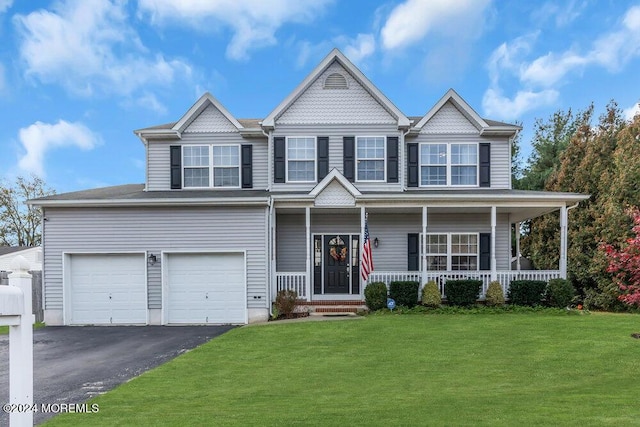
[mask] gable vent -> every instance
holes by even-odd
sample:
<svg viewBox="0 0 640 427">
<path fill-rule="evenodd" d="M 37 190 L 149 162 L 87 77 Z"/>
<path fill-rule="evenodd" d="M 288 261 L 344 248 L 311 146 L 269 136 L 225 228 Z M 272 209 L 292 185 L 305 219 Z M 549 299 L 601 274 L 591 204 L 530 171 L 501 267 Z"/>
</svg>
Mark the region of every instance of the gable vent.
<svg viewBox="0 0 640 427">
<path fill-rule="evenodd" d="M 326 77 L 323 88 L 326 89 L 348 89 L 347 79 L 342 74 L 338 73 L 333 73 Z"/>
</svg>

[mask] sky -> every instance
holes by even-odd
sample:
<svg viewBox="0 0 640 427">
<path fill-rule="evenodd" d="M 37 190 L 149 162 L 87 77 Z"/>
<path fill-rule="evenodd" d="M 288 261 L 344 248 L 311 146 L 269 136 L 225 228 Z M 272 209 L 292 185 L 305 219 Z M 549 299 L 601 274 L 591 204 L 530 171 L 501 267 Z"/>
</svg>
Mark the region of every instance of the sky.
<svg viewBox="0 0 640 427">
<path fill-rule="evenodd" d="M 132 133 L 136 129 L 177 121 L 207 90 L 237 118 L 265 118 L 335 46 L 343 52 L 407 116 L 422 116 L 452 87 L 483 117 L 523 125 L 521 148 L 525 159 L 530 152 L 535 119 L 547 120 L 556 110 L 583 110 L 593 101 L 597 115 L 603 113 L 608 102 L 614 99 L 630 120 L 637 111 L 640 98 L 640 1 L 615 0 L 513 1 L 485 0 L 140 0 L 136 1 L 104 0 L 0 0 L 0 180 L 11 181 L 18 176 L 40 175 L 57 193 L 114 185 L 145 182 L 145 156 L 143 143 Z"/>
</svg>

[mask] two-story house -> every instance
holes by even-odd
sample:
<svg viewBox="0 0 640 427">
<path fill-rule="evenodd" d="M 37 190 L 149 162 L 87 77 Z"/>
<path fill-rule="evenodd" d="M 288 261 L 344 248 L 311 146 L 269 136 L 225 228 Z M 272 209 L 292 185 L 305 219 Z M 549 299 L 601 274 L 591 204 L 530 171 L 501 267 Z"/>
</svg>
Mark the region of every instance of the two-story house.
<svg viewBox="0 0 640 427">
<path fill-rule="evenodd" d="M 506 289 L 513 277 L 546 279 L 566 276 L 567 211 L 587 197 L 581 194 L 519 191 L 511 189 L 511 142 L 520 127 L 481 118 L 454 90 L 448 91 L 423 117 L 407 117 L 338 50 L 334 50 L 264 119 L 237 119 L 208 92 L 177 122 L 134 131 L 146 148 L 146 182 L 56 195 L 31 201 L 45 210 L 43 226 L 45 322 L 50 325 L 77 324 L 167 324 L 244 323 L 267 320 L 277 290 L 294 289 L 308 304 L 362 302 L 365 284 L 358 270 L 366 220 L 369 229 L 375 269 L 367 281 L 418 280 L 423 284 L 434 278 L 444 287 L 448 276 L 478 277 L 484 281 L 483 293 L 490 280 L 499 280 Z M 524 220 L 559 210 L 561 219 L 560 263 L 556 271 L 524 271 L 511 268 L 512 227 Z"/>
</svg>

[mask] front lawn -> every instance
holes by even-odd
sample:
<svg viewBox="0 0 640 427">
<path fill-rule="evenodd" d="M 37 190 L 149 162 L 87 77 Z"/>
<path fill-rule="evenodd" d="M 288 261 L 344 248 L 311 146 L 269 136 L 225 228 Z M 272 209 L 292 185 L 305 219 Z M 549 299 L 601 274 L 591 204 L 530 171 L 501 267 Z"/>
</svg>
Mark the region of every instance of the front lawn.
<svg viewBox="0 0 640 427">
<path fill-rule="evenodd" d="M 640 414 L 638 399 L 640 371 L 640 340 L 631 338 L 630 333 L 640 332 L 640 316 L 605 314 L 573 316 L 534 313 L 493 315 L 427 315 L 373 316 L 354 321 L 283 323 L 238 328 L 92 401 L 99 404 L 99 412 L 92 414 L 65 414 L 52 419 L 46 426 L 93 425 L 239 425 L 457 425 L 638 425 Z"/>
</svg>

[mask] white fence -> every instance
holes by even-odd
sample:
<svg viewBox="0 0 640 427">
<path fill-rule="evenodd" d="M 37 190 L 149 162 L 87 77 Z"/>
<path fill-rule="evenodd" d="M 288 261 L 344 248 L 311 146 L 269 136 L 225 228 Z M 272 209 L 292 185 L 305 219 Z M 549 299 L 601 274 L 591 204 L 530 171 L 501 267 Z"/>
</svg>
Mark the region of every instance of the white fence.
<svg viewBox="0 0 640 427">
<path fill-rule="evenodd" d="M 445 294 L 446 280 L 471 279 L 483 280 L 480 299 L 484 299 L 486 291 L 491 281 L 491 271 L 428 271 L 423 278 L 421 272 L 415 271 L 375 271 L 370 274 L 367 283 L 384 282 L 387 286 L 394 281 L 418 281 L 423 285 L 432 279 L 439 285 L 443 298 Z M 511 281 L 516 280 L 535 280 L 548 281 L 555 278 L 560 278 L 560 271 L 554 270 L 523 270 L 519 271 L 497 271 L 497 280 L 502 286 L 505 296 L 508 292 Z M 294 290 L 301 299 L 307 299 L 306 272 L 277 272 L 276 277 L 276 293 L 281 290 Z"/>
</svg>

